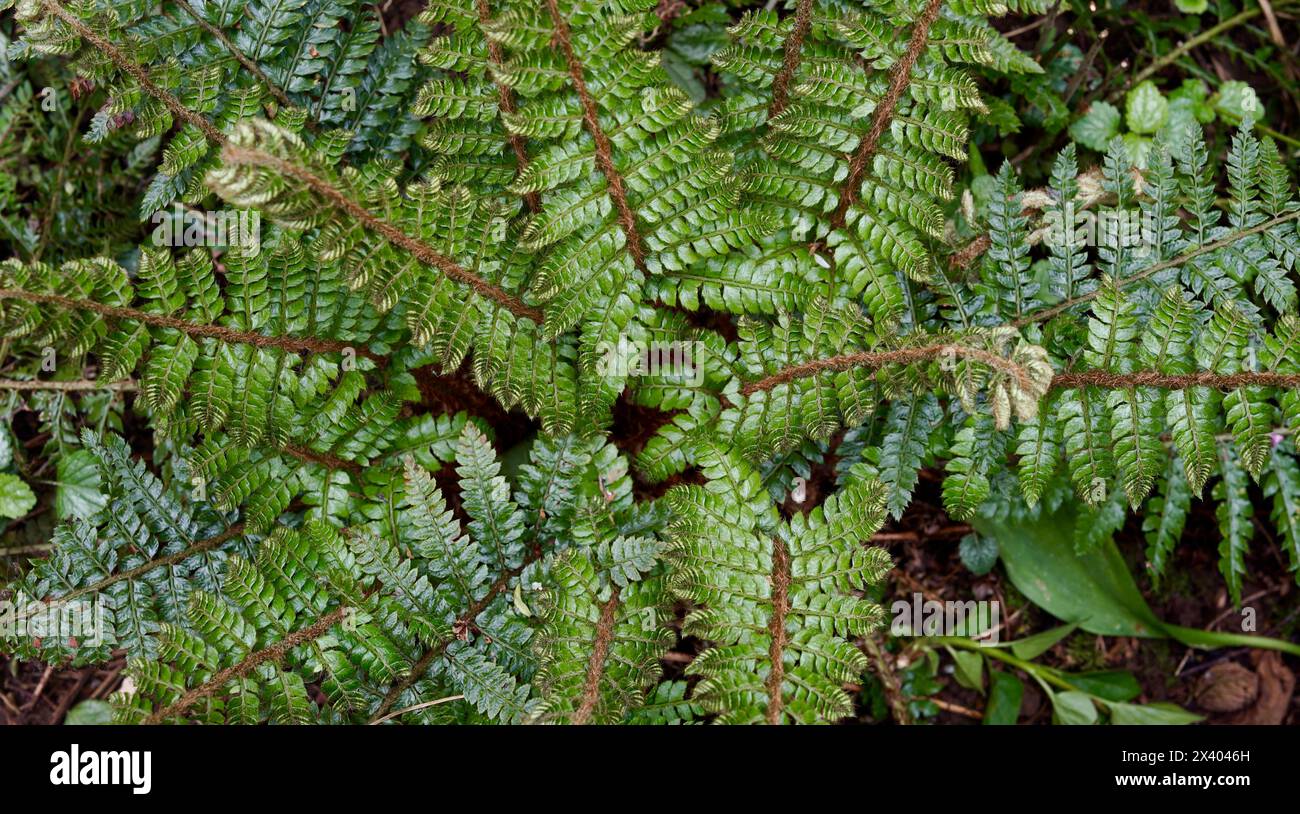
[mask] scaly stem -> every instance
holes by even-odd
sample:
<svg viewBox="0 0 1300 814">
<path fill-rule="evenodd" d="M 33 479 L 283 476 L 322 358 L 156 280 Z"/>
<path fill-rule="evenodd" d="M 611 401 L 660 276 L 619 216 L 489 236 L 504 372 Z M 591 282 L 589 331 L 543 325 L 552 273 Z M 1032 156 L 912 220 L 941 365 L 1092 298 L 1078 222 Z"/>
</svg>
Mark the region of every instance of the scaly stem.
<svg viewBox="0 0 1300 814">
<path fill-rule="evenodd" d="M 436 268 L 452 280 L 467 285 L 481 295 L 498 303 L 517 315 L 541 324 L 544 315 L 540 309 L 530 307 L 508 292 L 469 271 L 453 260 L 422 241 L 405 233 L 390 223 L 379 218 L 325 179 L 307 169 L 285 159 L 254 149 L 228 145 L 222 152 L 222 159 L 231 164 L 266 167 L 298 180 L 367 227 L 381 235 L 391 243 L 405 250 L 421 261 Z"/>
<path fill-rule="evenodd" d="M 194 337 L 210 337 L 229 343 L 278 348 L 291 352 L 310 352 L 325 353 L 350 351 L 382 364 L 386 361 L 386 357 L 345 342 L 311 337 L 271 336 L 214 325 L 195 323 L 174 317 L 146 312 L 124 307 L 106 305 L 94 301 L 77 299 L 55 294 L 34 292 L 21 289 L 0 289 L 0 299 L 17 299 L 34 303 L 55 305 L 72 310 L 93 312 L 109 318 L 131 320 L 154 326 L 173 329 Z"/>
<path fill-rule="evenodd" d="M 889 86 L 874 110 L 869 131 L 859 144 L 850 162 L 848 174 L 840 192 L 839 203 L 831 219 L 833 229 L 840 229 L 845 225 L 848 208 L 855 202 L 867 167 L 892 119 L 898 103 L 909 83 L 912 69 L 927 45 L 930 28 L 939 15 L 943 0 L 931 0 L 914 24 L 907 50 L 891 70 Z"/>
</svg>

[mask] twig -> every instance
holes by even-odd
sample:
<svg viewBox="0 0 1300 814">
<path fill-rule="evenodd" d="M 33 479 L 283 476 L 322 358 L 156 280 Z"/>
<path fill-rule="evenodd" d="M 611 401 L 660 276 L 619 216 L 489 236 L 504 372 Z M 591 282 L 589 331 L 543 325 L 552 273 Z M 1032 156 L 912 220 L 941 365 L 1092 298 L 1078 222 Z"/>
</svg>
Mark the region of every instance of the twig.
<svg viewBox="0 0 1300 814">
<path fill-rule="evenodd" d="M 977 720 L 982 720 L 984 716 L 983 712 L 976 711 L 951 702 L 949 702 L 937 697 L 930 697 L 927 699 L 941 709 L 959 715 Z"/>
<path fill-rule="evenodd" d="M 1087 53 L 1080 67 L 1071 79 L 1062 98 L 1063 102 L 1068 105 L 1083 81 L 1100 51 L 1103 44 L 1109 35 L 1109 30 L 1104 28 L 1099 34 Z"/>
<path fill-rule="evenodd" d="M 1244 10 L 1238 14 L 1211 27 L 1190 38 L 1179 46 L 1154 61 L 1120 88 L 1110 94 L 1108 100 L 1114 102 L 1128 90 L 1176 61 L 1198 46 L 1212 40 L 1221 34 L 1261 14 L 1263 10 L 1258 6 Z M 1291 4 L 1295 0 L 1279 0 L 1276 4 L 1277 9 Z"/>
<path fill-rule="evenodd" d="M 1035 30 L 1048 22 L 1053 17 L 1049 14 L 1045 14 L 1032 22 L 1012 30 L 1003 33 L 1002 36 L 1006 38 L 1011 39 L 1022 34 Z"/>
<path fill-rule="evenodd" d="M 53 671 L 53 665 L 47 665 L 41 678 L 31 699 L 23 706 L 22 711 L 24 713 L 30 712 L 34 707 L 40 698 Z"/>
<path fill-rule="evenodd" d="M 15 556 L 25 554 L 33 554 L 42 552 L 52 550 L 53 544 L 48 543 L 44 544 L 37 544 L 0 549 L 0 557 Z"/>
<path fill-rule="evenodd" d="M 380 718 L 375 719 L 369 722 L 370 725 L 376 725 L 407 713 L 455 701 L 464 699 L 464 694 L 459 694 L 420 703 L 390 712 Z"/>
<path fill-rule="evenodd" d="M 876 634 L 870 634 L 860 641 L 880 679 L 893 718 L 899 725 L 911 725 L 912 719 L 899 680 L 882 647 Z"/>
<path fill-rule="evenodd" d="M 1248 603 L 1272 593 L 1280 588 L 1280 583 L 1279 586 L 1263 589 L 1256 592 L 1242 599 L 1240 606 L 1231 606 L 1213 619 L 1204 629 L 1208 631 L 1214 629 L 1217 624 L 1235 613 L 1238 613 L 1238 607 L 1243 607 Z"/>
<path fill-rule="evenodd" d="M 904 542 L 918 542 L 920 539 L 919 533 L 912 531 L 903 531 L 899 532 L 877 532 L 871 536 L 870 542 L 875 543 Z"/>
<path fill-rule="evenodd" d="M 6 693 L 0 693 L 0 700 L 13 715 L 12 723 L 16 723 L 22 718 L 22 711 Z"/>
<path fill-rule="evenodd" d="M 82 689 L 89 680 L 89 670 L 88 668 L 81 671 L 73 688 L 64 694 L 62 699 L 52 714 L 50 719 L 51 723 L 57 724 L 62 722 L 63 717 L 69 708 L 76 699 Z"/>
<path fill-rule="evenodd" d="M 125 664 L 119 664 L 112 669 L 92 692 L 90 696 L 91 699 L 97 699 L 101 697 L 116 678 L 120 675 L 124 668 Z"/>
<path fill-rule="evenodd" d="M 1275 13 L 1269 1 L 1270 0 L 1258 0 L 1259 6 L 1265 18 L 1272 40 L 1276 45 L 1285 50 L 1288 46 L 1282 33 Z"/>
<path fill-rule="evenodd" d="M 305 351 L 322 353 L 350 351 L 382 364 L 386 358 L 367 349 L 343 342 L 312 337 L 271 336 L 214 325 L 194 323 L 171 316 L 150 313 L 129 308 L 107 305 L 90 300 L 77 299 L 55 294 L 34 292 L 21 289 L 0 289 L 0 299 L 17 299 L 40 304 L 49 304 L 80 311 L 90 311 L 109 318 L 131 320 L 154 326 L 174 329 L 192 336 L 215 338 L 228 343 L 246 344 L 261 347 L 274 347 L 293 352 Z"/>
</svg>

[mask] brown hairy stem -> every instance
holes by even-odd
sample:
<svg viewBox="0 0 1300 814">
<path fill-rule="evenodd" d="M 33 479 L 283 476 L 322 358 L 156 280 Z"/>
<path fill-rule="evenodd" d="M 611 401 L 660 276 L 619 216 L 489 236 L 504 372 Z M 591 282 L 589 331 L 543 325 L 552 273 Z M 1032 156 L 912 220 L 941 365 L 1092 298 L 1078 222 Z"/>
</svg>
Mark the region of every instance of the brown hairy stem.
<svg viewBox="0 0 1300 814">
<path fill-rule="evenodd" d="M 503 305 L 514 313 L 540 323 L 543 319 L 542 310 L 530 307 L 501 289 L 474 275 L 430 247 L 377 218 L 319 177 L 284 160 L 252 150 L 231 147 L 227 136 L 219 131 L 207 119 L 185 107 L 176 97 L 153 82 L 143 67 L 133 62 L 113 45 L 88 27 L 84 22 L 53 0 L 43 0 L 50 11 L 70 26 L 84 39 L 106 54 L 119 68 L 130 75 L 151 95 L 158 99 L 178 118 L 198 127 L 208 139 L 226 148 L 222 155 L 226 160 L 271 167 L 298 178 L 392 242 L 406 249 L 423 261 L 439 269 L 453 279 L 469 285 L 481 294 Z"/>
<path fill-rule="evenodd" d="M 768 120 L 773 119 L 786 109 L 788 102 L 788 83 L 800 64 L 802 46 L 810 28 L 813 0 L 799 0 L 796 10 L 794 25 L 784 44 L 784 52 L 782 68 L 772 82 L 772 99 L 768 112 Z"/>
<path fill-rule="evenodd" d="M 452 278 L 469 285 L 482 294 L 500 303 L 516 314 L 540 323 L 544 317 L 540 309 L 531 308 L 512 296 L 469 272 L 423 243 L 406 235 L 373 215 L 316 176 L 280 159 L 255 151 L 231 147 L 228 137 L 202 116 L 184 106 L 179 99 L 153 82 L 143 68 L 126 57 L 122 52 L 53 0 L 42 0 L 51 11 L 75 30 L 84 39 L 106 54 L 120 69 L 129 74 L 149 93 L 162 102 L 176 117 L 197 126 L 209 140 L 226 148 L 223 155 L 229 161 L 241 156 L 246 163 L 273 167 L 300 179 L 392 242 L 405 248 L 421 260 L 438 268 Z"/>
<path fill-rule="evenodd" d="M 68 309 L 93 312 L 109 318 L 131 320 L 154 326 L 174 329 L 195 337 L 210 337 L 229 343 L 278 348 L 291 352 L 307 352 L 324 353 L 350 351 L 383 364 L 387 359 L 366 349 L 340 341 L 309 337 L 271 336 L 219 326 L 194 323 L 174 317 L 149 313 L 129 308 L 106 305 L 89 300 L 76 299 L 55 294 L 45 294 L 18 289 L 0 289 L 0 299 L 18 299 L 35 303 L 57 305 Z"/>
<path fill-rule="evenodd" d="M 1032 390 L 1032 383 L 1027 372 L 1018 365 L 992 352 L 966 346 L 948 343 L 943 343 L 923 347 L 898 349 L 889 351 L 846 354 L 807 362 L 785 368 L 767 377 L 743 385 L 740 390 L 741 396 L 748 396 L 760 391 L 770 390 L 779 385 L 825 372 L 848 370 L 854 368 L 876 369 L 892 364 L 908 364 L 932 359 L 950 354 L 955 357 L 969 358 L 1015 377 L 1022 389 Z"/>
<path fill-rule="evenodd" d="M 439 642 L 430 648 L 417 660 L 408 674 L 392 686 L 368 723 L 374 724 L 384 718 L 393 708 L 402 695 L 421 678 L 454 640 L 452 637 Z M 456 626 L 468 626 L 499 596 L 505 591 L 511 580 L 523 572 L 527 567 L 541 558 L 541 550 L 539 549 L 529 555 L 520 566 L 506 571 L 496 580 L 482 598 L 472 603 L 457 620 Z"/>
<path fill-rule="evenodd" d="M 529 163 L 524 137 L 513 133 L 508 140 L 517 159 L 517 173 L 522 173 Z M 516 112 L 516 106 L 513 91 L 501 82 L 494 79 L 498 94 L 498 106 L 501 111 L 508 114 Z M 495 65 L 500 66 L 504 65 L 504 59 L 500 45 L 489 37 L 485 37 L 489 60 Z M 491 21 L 491 10 L 486 0 L 475 0 L 481 26 L 486 27 Z M 530 211 L 535 212 L 540 211 L 540 198 L 536 192 L 530 192 L 524 195 L 524 199 Z"/>
<path fill-rule="evenodd" d="M 112 575 L 91 585 L 77 589 L 57 598 L 55 602 L 66 602 L 88 594 L 97 593 L 118 582 L 136 578 L 155 569 L 176 564 L 196 555 L 216 548 L 228 541 L 242 535 L 245 525 L 241 522 L 233 525 L 221 533 L 197 542 L 180 551 L 154 559 L 132 568 Z"/>
<path fill-rule="evenodd" d="M 541 310 L 529 306 L 503 289 L 474 274 L 427 244 L 403 232 L 392 224 L 380 219 L 326 180 L 288 160 L 254 149 L 227 145 L 222 152 L 223 161 L 234 164 L 266 167 L 296 179 L 369 228 L 378 233 L 391 243 L 409 252 L 419 260 L 437 269 L 454 281 L 467 285 L 479 294 L 498 303 L 518 316 L 540 323 L 544 316 Z"/>
<path fill-rule="evenodd" d="M 128 59 L 122 52 L 53 0 L 42 0 L 51 11 L 75 30 L 80 36 L 105 53 L 120 69 L 129 74 L 149 93 L 162 102 L 176 117 L 197 126 L 209 140 L 224 147 L 223 157 L 227 160 L 240 160 L 245 163 L 271 167 L 298 178 L 392 242 L 405 248 L 421 260 L 438 268 L 450 277 L 470 286 L 483 295 L 500 303 L 516 314 L 540 323 L 543 319 L 543 311 L 528 306 L 503 290 L 469 272 L 422 242 L 408 236 L 373 215 L 318 177 L 281 159 L 251 150 L 231 147 L 227 136 L 219 131 L 207 119 L 185 107 L 174 95 L 163 89 L 151 80 L 144 68 Z"/>
<path fill-rule="evenodd" d="M 144 68 L 130 59 L 118 48 L 95 32 L 78 17 L 53 0 L 42 0 L 47 9 L 74 30 L 81 37 L 107 56 L 121 70 L 133 77 L 145 91 L 163 103 L 175 117 L 195 126 L 211 141 L 220 145 L 226 144 L 228 140 L 211 122 L 199 114 L 185 107 L 177 97 L 159 86 L 152 80 Z"/>
<path fill-rule="evenodd" d="M 988 235 L 983 234 L 950 256 L 950 265 L 952 269 L 960 271 L 966 269 L 989 249 L 991 245 L 991 240 Z"/>
<path fill-rule="evenodd" d="M 151 714 L 142 722 L 147 725 L 155 725 L 182 713 L 198 701 L 215 693 L 234 679 L 245 677 L 263 663 L 280 660 L 293 648 L 321 637 L 332 627 L 344 618 L 348 610 L 346 606 L 341 606 L 308 626 L 261 650 L 254 652 L 237 664 L 219 671 L 212 679 L 188 691 L 177 701 Z"/>
<path fill-rule="evenodd" d="M 1073 389 L 1087 387 L 1095 387 L 1105 389 L 1126 389 L 1132 387 L 1143 386 L 1169 390 L 1182 390 L 1196 387 L 1229 390 L 1245 387 L 1278 387 L 1290 389 L 1300 389 L 1300 374 L 1287 374 L 1272 372 L 1244 372 L 1233 374 L 1216 374 L 1212 372 L 1200 372 L 1189 374 L 1165 374 L 1158 371 L 1144 370 L 1125 374 L 1117 374 L 1104 371 L 1087 371 L 1057 374 L 1052 381 L 1052 389 Z"/>
<path fill-rule="evenodd" d="M 583 689 L 579 704 L 570 722 L 575 725 L 583 725 L 589 723 L 600 697 L 600 682 L 603 676 L 616 621 L 615 615 L 619 602 L 619 589 L 615 586 L 609 599 L 602 605 L 586 673 Z"/>
<path fill-rule="evenodd" d="M 1099 33 L 1067 86 L 1065 91 L 1061 98 L 1064 104 L 1068 106 L 1089 72 L 1109 35 L 1109 29 L 1103 29 Z M 1030 148 L 1031 153 L 1045 142 L 1039 141 Z M 1091 104 L 1086 98 L 1080 108 L 1086 109 Z"/>
<path fill-rule="evenodd" d="M 781 724 L 783 706 L 784 652 L 787 642 L 785 619 L 790 609 L 789 590 L 791 579 L 790 558 L 781 537 L 773 537 L 771 584 L 772 612 L 768 627 L 770 637 L 769 650 L 770 671 L 765 683 L 768 696 L 765 718 L 769 725 Z"/>
<path fill-rule="evenodd" d="M 1032 391 L 1032 384 L 1026 371 L 1015 363 L 989 351 L 953 344 L 939 344 L 929 346 L 878 352 L 864 352 L 834 356 L 790 366 L 762 379 L 747 383 L 739 389 L 742 397 L 773 389 L 781 384 L 827 372 L 843 371 L 855 368 L 877 369 L 892 364 L 908 364 L 925 361 L 947 355 L 972 359 L 1016 378 L 1022 389 Z M 1187 374 L 1168 374 L 1152 370 L 1142 370 L 1124 374 L 1099 371 L 1057 373 L 1050 384 L 1050 389 L 1075 389 L 1085 387 L 1108 389 L 1124 389 L 1141 386 L 1170 390 L 1179 390 L 1200 387 L 1229 390 L 1245 387 L 1278 387 L 1300 390 L 1300 375 L 1264 371 L 1221 374 L 1206 371 Z"/>
<path fill-rule="evenodd" d="M 188 15 L 205 31 L 218 40 L 243 68 L 255 76 L 268 90 L 278 103 L 286 107 L 293 106 L 285 91 L 275 84 L 260 67 L 242 52 L 221 29 L 213 25 L 185 0 L 171 0 Z M 307 122 L 308 127 L 315 127 L 315 121 L 309 118 Z"/>
<path fill-rule="evenodd" d="M 875 108 L 868 133 L 859 144 L 850 162 L 849 170 L 840 194 L 840 201 L 831 219 L 833 229 L 841 229 L 845 224 L 847 210 L 856 200 L 867 166 L 879 147 L 879 143 L 892 119 L 899 100 L 909 84 L 912 69 L 927 45 L 930 28 L 939 15 L 943 0 L 931 0 L 914 24 L 906 52 L 890 70 L 890 81 L 886 92 Z"/>
<path fill-rule="evenodd" d="M 627 247 L 638 270 L 646 274 L 644 248 L 636 224 L 635 215 L 627 199 L 623 178 L 614 163 L 610 141 L 600 126 L 596 104 L 585 83 L 583 67 L 573 51 L 570 28 L 559 11 L 557 0 L 545 0 L 553 23 L 555 41 L 566 61 L 571 81 L 580 100 L 583 111 L 584 124 L 595 144 L 595 162 L 606 179 L 608 186 L 607 192 L 615 206 L 620 224 L 627 240 Z"/>
<path fill-rule="evenodd" d="M 332 470 L 344 470 L 358 476 L 362 474 L 364 468 L 362 464 L 352 461 L 345 460 L 329 453 L 323 453 L 303 447 L 292 445 L 285 445 L 279 449 L 285 453 L 301 460 L 317 464 Z"/>
</svg>

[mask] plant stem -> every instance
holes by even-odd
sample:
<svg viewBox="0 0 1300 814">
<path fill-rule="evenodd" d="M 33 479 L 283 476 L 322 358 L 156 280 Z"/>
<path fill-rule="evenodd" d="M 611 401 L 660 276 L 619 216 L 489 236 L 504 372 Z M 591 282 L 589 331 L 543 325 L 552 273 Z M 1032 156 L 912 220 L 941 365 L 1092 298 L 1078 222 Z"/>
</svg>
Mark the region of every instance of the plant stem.
<svg viewBox="0 0 1300 814">
<path fill-rule="evenodd" d="M 1055 669 L 1024 660 L 990 646 L 980 644 L 973 640 L 960 637 L 926 637 L 935 642 L 946 646 L 975 651 L 1003 662 L 1026 673 L 1040 682 L 1047 682 L 1062 690 L 1081 692 L 1081 690 L 1061 676 L 1060 672 Z"/>
<path fill-rule="evenodd" d="M 1292 147 L 1300 148 L 1300 141 L 1262 124 L 1258 123 L 1255 125 L 1258 130 L 1276 140 L 1283 142 Z"/>
<path fill-rule="evenodd" d="M 1107 100 L 1114 102 L 1130 88 L 1140 83 L 1176 61 L 1198 46 L 1212 40 L 1219 35 L 1261 14 L 1262 10 L 1258 5 L 1227 19 L 1187 40 L 1182 44 L 1154 61 L 1131 79 L 1126 84 L 1109 95 Z M 1275 9 L 1290 5 L 1295 0 L 1280 0 L 1272 5 Z"/>
</svg>

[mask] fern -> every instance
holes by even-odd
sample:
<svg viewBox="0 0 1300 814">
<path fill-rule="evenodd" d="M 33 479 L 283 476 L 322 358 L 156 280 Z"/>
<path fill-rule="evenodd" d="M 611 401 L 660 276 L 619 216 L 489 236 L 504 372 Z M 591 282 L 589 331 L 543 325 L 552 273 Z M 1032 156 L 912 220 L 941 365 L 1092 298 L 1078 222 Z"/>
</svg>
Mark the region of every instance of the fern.
<svg viewBox="0 0 1300 814">
<path fill-rule="evenodd" d="M 310 518 L 298 529 L 280 526 L 254 548 L 240 539 L 257 538 L 241 526 L 193 543 L 222 517 L 200 503 L 188 513 L 139 462 L 132 464 L 122 441 L 86 439 L 101 461 L 110 503 L 95 527 L 77 521 L 61 533 L 60 556 L 44 561 L 23 586 L 25 595 L 63 601 L 94 595 L 110 604 L 110 628 L 96 650 L 72 648 L 81 659 L 126 648 L 138 691 L 118 700 L 123 720 L 277 721 L 390 719 L 435 720 L 448 713 L 495 720 L 554 719 L 561 711 L 551 699 L 570 679 L 564 664 L 576 667 L 571 679 L 601 696 L 572 712 L 575 719 L 619 720 L 654 681 L 658 656 L 670 643 L 653 583 L 661 547 L 654 537 L 664 518 L 632 503 L 624 480 L 606 479 L 612 449 L 568 438 L 539 444 L 515 499 L 485 438 L 471 423 L 454 440 L 454 457 L 468 521 L 462 528 L 428 471 L 407 456 L 400 480 L 384 486 L 373 511 L 357 513 L 343 530 Z M 610 665 L 589 663 L 587 643 L 575 653 L 559 649 L 568 625 L 580 625 L 600 590 L 604 608 L 617 602 L 618 630 L 607 631 Z M 544 537 L 547 515 L 540 504 L 569 521 L 578 543 Z M 331 704 L 319 709 L 307 701 L 302 687 L 318 679 Z M 455 693 L 465 709 L 440 710 L 423 702 Z M 50 641 L 41 653 L 48 659 L 68 651 L 64 643 Z M 638 652 L 639 673 L 622 666 Z M 540 620 L 546 643 L 533 646 Z M 565 703 L 583 695 L 560 693 Z"/>
<path fill-rule="evenodd" d="M 725 723 L 830 721 L 851 714 L 851 702 L 840 685 L 857 680 L 866 668 L 866 656 L 845 638 L 867 636 L 883 619 L 882 609 L 852 594 L 881 578 L 891 564 L 885 550 L 860 545 L 879 527 L 884 517 L 883 491 L 877 483 L 863 481 L 841 492 L 808 515 L 783 523 L 754 470 L 735 454 L 714 451 L 702 463 L 709 483 L 703 487 L 682 487 L 669 494 L 677 514 L 672 527 L 674 558 L 679 559 L 673 590 L 700 608 L 687 616 L 683 631 L 717 643 L 693 660 L 687 672 L 702 677 L 691 696 Z"/>
<path fill-rule="evenodd" d="M 1199 138 L 1155 142 L 1141 171 L 1118 139 L 1091 169 L 1072 145 L 1053 160 L 1047 189 L 1031 189 L 1008 162 L 969 197 L 958 187 L 976 127 L 1005 125 L 1010 105 L 985 91 L 988 77 L 1007 79 L 1053 116 L 1037 64 L 992 27 L 986 15 L 1041 9 L 1031 3 L 799 0 L 730 19 L 717 8 L 690 15 L 689 28 L 708 42 L 717 94 L 679 87 L 682 43 L 666 46 L 653 0 L 436 0 L 399 28 L 352 0 L 271 0 L 143 6 L 21 0 L 3 71 L 47 62 L 96 85 L 83 130 L 96 163 L 132 156 L 113 188 L 146 217 L 175 203 L 255 214 L 262 228 L 222 245 L 173 250 L 119 220 L 74 240 L 50 184 L 35 199 L 56 216 L 47 224 L 0 181 L 0 223 L 15 256 L 0 262 L 0 324 L 8 413 L 33 408 L 46 464 L 95 468 L 98 497 L 49 531 L 50 554 L 26 566 L 5 593 L 59 605 L 94 601 L 104 610 L 104 636 L 92 643 L 52 638 L 3 642 L 18 656 L 84 665 L 125 651 L 135 689 L 113 699 L 122 722 L 825 723 L 848 717 L 869 658 L 859 647 L 884 618 L 867 596 L 891 565 L 870 537 L 910 507 L 924 467 L 942 470 L 942 505 L 956 519 L 1035 514 L 1073 497 L 1084 503 L 1074 545 L 1086 557 L 1140 511 L 1153 577 L 1167 577 L 1194 498 L 1214 503 L 1224 584 L 1239 603 L 1254 535 L 1253 480 L 1294 570 L 1300 573 L 1300 471 L 1289 435 L 1300 429 L 1300 325 L 1295 312 L 1300 210 L 1277 148 L 1243 121 L 1220 168 Z M 702 644 L 681 674 L 664 672 L 678 623 Z M 3 112 L 23 132 L 79 137 L 76 120 L 40 124 Z M 656 348 L 690 349 L 672 371 L 651 365 Z M 835 472 L 834 489 L 809 489 L 814 473 Z M 14 98 L 29 109 L 32 83 L 17 82 Z M 1089 234 L 1080 219 L 1125 227 Z"/>
<path fill-rule="evenodd" d="M 74 55 L 78 71 L 105 86 L 108 100 L 96 115 L 90 133 L 100 141 L 126 126 L 135 138 L 151 138 L 167 132 L 178 118 L 183 125 L 163 146 L 164 159 L 139 208 L 145 218 L 180 196 L 192 202 L 200 197 L 203 174 L 213 166 L 223 131 L 269 104 L 291 106 L 312 128 L 341 124 L 348 120 L 362 124 L 377 111 L 403 107 L 415 88 L 397 75 L 385 76 L 386 60 L 379 55 L 369 59 L 376 46 L 377 22 L 361 17 L 357 4 L 327 0 L 316 4 L 299 0 L 191 5 L 181 0 L 150 17 L 145 7 L 124 7 L 108 15 L 92 6 L 32 0 L 16 4 L 16 17 L 26 28 L 21 53 Z M 345 31 L 336 22 L 355 18 L 359 24 Z"/>
</svg>

